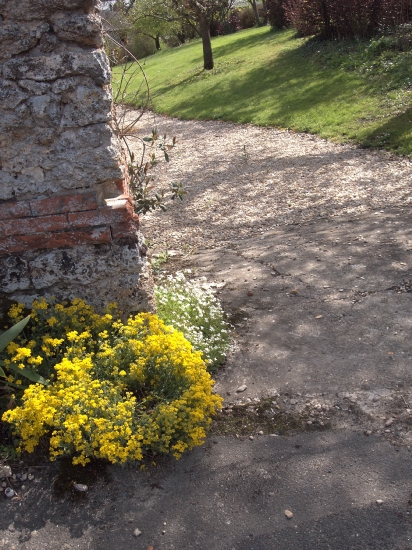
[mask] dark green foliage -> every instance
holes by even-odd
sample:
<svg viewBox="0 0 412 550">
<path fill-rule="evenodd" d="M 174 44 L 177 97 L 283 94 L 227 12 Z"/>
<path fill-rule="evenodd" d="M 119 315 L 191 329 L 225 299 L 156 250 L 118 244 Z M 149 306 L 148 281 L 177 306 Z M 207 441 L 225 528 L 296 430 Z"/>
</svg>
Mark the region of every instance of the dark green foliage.
<svg viewBox="0 0 412 550">
<path fill-rule="evenodd" d="M 286 0 L 284 6 L 286 18 L 297 30 L 300 36 L 306 36 L 315 35 L 321 38 L 348 38 L 352 37 L 365 38 L 373 36 L 377 32 L 381 32 L 410 21 L 412 16 L 412 0 Z"/>
<path fill-rule="evenodd" d="M 286 0 L 267 0 L 266 4 L 268 12 L 268 19 L 270 24 L 272 28 L 276 29 L 280 29 L 285 28 L 290 24 L 286 16 L 285 9 Z"/>
</svg>

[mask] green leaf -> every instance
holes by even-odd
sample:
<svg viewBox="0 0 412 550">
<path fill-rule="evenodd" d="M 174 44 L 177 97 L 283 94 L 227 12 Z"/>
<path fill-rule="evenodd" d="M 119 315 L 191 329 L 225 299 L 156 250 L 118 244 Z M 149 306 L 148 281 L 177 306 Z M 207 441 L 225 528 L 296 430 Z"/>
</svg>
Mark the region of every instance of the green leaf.
<svg viewBox="0 0 412 550">
<path fill-rule="evenodd" d="M 8 364 L 8 368 L 24 376 L 30 380 L 34 382 L 39 383 L 44 385 L 48 385 L 48 382 L 41 376 L 37 373 L 30 369 L 25 367 L 22 369 L 17 366 L 18 365 L 12 364 Z"/>
<path fill-rule="evenodd" d="M 145 137 L 144 136 L 143 141 L 148 142 L 152 142 L 153 140 L 154 139 L 149 137 Z"/>
<path fill-rule="evenodd" d="M 30 315 L 24 319 L 19 322 L 13 326 L 8 330 L 0 335 L 0 352 L 4 350 L 9 343 L 22 331 L 27 324 L 30 319 Z"/>
<path fill-rule="evenodd" d="M 3 369 L 0 367 L 0 376 L 4 378 L 6 377 L 6 375 Z"/>
</svg>

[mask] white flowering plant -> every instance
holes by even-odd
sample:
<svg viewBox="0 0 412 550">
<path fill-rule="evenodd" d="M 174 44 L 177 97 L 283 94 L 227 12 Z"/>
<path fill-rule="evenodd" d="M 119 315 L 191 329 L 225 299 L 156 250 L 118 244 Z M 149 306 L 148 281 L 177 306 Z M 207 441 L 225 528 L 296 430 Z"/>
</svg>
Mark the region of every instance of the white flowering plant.
<svg viewBox="0 0 412 550">
<path fill-rule="evenodd" d="M 199 281 L 193 280 L 188 280 L 183 272 L 178 272 L 174 275 L 170 275 L 159 282 L 155 289 L 155 296 L 158 316 L 167 324 L 182 332 L 185 337 L 192 345 L 195 351 L 201 351 L 209 371 L 214 371 L 224 363 L 230 339 L 230 325 L 225 319 L 225 314 L 219 301 L 211 289 L 207 287 L 205 277 Z"/>
</svg>

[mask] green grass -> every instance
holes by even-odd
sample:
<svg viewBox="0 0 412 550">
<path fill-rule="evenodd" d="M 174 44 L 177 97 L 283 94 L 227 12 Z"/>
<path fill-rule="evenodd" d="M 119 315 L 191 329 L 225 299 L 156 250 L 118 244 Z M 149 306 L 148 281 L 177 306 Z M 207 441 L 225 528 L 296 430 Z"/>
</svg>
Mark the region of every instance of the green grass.
<svg viewBox="0 0 412 550">
<path fill-rule="evenodd" d="M 390 45 L 378 41 L 341 43 L 318 43 L 295 37 L 292 30 L 273 32 L 267 27 L 242 31 L 238 33 L 213 39 L 212 43 L 216 69 L 207 72 L 202 70 L 202 49 L 199 41 L 146 58 L 144 66 L 151 88 L 152 107 L 156 112 L 184 119 L 211 119 L 278 127 L 317 134 L 325 138 L 344 142 L 351 141 L 366 147 L 381 147 L 406 155 L 412 155 L 412 102 L 411 53 L 390 49 Z"/>
</svg>

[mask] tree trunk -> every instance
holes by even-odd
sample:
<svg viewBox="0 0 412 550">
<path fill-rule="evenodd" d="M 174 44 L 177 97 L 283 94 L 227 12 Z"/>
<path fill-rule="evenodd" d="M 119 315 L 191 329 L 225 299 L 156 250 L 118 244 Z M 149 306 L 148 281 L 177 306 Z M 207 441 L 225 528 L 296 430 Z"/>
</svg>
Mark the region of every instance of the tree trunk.
<svg viewBox="0 0 412 550">
<path fill-rule="evenodd" d="M 204 66 L 204 70 L 212 70 L 214 67 L 213 57 L 211 43 L 210 32 L 210 28 L 209 21 L 203 15 L 199 19 L 200 32 L 202 40 L 203 48 Z"/>
<path fill-rule="evenodd" d="M 160 40 L 160 36 L 158 33 L 155 37 L 155 46 L 157 51 L 160 51 L 161 49 Z"/>
<path fill-rule="evenodd" d="M 261 23 L 257 6 L 256 0 L 251 0 L 251 2 L 255 17 L 256 21 L 256 24 L 259 26 L 261 26 Z"/>
</svg>

